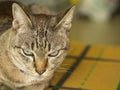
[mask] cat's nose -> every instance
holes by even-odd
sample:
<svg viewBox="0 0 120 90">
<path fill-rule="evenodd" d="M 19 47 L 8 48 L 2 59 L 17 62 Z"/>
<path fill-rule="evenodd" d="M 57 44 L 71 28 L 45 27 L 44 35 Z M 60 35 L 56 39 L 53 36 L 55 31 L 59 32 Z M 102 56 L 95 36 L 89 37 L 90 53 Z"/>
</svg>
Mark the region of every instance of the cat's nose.
<svg viewBox="0 0 120 90">
<path fill-rule="evenodd" d="M 46 69 L 46 64 L 45 60 L 38 60 L 36 63 L 36 71 L 40 74 L 44 73 Z"/>
<path fill-rule="evenodd" d="M 45 72 L 45 68 L 44 70 L 36 70 L 40 75 L 44 73 Z"/>
</svg>

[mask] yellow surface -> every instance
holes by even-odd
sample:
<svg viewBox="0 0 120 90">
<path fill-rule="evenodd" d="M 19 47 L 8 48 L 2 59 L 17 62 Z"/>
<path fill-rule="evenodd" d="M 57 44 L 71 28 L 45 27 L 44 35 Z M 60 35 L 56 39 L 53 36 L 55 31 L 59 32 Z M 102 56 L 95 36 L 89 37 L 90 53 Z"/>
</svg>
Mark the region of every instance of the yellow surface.
<svg viewBox="0 0 120 90">
<path fill-rule="evenodd" d="M 100 51 L 100 50 L 104 49 L 104 51 L 101 57 L 102 58 L 113 59 L 120 60 L 120 46 L 92 46 L 90 50 L 87 55 L 89 57 L 97 57 L 97 56 Z"/>
<path fill-rule="evenodd" d="M 80 2 L 80 0 L 69 0 L 71 4 L 76 4 Z"/>
<path fill-rule="evenodd" d="M 75 42 L 74 43 L 72 42 L 71 41 L 70 48 L 68 55 L 71 56 L 79 56 L 85 48 L 86 46 L 86 45 L 81 43 Z"/>
<path fill-rule="evenodd" d="M 77 42 L 72 42 L 70 48 L 70 50 L 68 56 L 61 66 L 57 71 L 53 80 L 51 84 L 53 86 L 50 90 L 79 90 L 83 89 L 98 90 L 116 90 L 118 86 L 120 79 L 120 46 L 90 46 L 90 47 L 86 53 L 84 57 L 81 57 L 82 54 L 87 45 Z M 62 80 L 61 79 L 65 78 L 63 76 L 67 73 L 71 74 L 66 78 L 66 80 L 60 83 L 57 83 Z M 78 66 L 75 68 L 74 69 L 72 73 L 70 69 L 74 64 L 76 62 L 78 62 Z M 60 87 L 58 88 L 53 88 L 53 87 Z M 79 61 L 80 59 L 80 63 Z"/>
</svg>

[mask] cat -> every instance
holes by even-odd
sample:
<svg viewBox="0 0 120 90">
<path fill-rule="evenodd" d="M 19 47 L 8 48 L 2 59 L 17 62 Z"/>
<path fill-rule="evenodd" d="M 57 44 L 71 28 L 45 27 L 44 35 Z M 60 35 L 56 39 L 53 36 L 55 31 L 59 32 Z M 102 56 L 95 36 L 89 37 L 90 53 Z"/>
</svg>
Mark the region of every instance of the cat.
<svg viewBox="0 0 120 90">
<path fill-rule="evenodd" d="M 75 8 L 75 6 L 73 6 L 64 13 L 61 13 L 57 15 L 39 14 L 30 13 L 25 11 L 19 4 L 13 2 L 12 7 L 12 14 L 13 18 L 12 20 L 12 24 L 10 28 L 0 35 L 0 90 L 46 90 L 48 87 L 53 77 L 56 70 L 61 64 L 65 58 L 67 54 L 69 47 L 70 40 L 69 39 L 69 34 L 72 20 Z"/>
</svg>

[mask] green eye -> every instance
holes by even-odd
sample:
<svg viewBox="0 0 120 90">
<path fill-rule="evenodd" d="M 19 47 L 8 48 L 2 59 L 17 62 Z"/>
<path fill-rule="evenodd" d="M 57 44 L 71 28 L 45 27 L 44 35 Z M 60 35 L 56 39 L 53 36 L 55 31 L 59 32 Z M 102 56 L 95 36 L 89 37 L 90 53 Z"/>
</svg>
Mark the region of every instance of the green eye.
<svg viewBox="0 0 120 90">
<path fill-rule="evenodd" d="M 22 48 L 23 53 L 27 56 L 34 56 L 34 54 L 30 51 L 23 49 Z"/>
<path fill-rule="evenodd" d="M 59 54 L 59 50 L 54 52 L 53 52 L 48 55 L 50 57 L 54 57 L 58 55 Z"/>
</svg>

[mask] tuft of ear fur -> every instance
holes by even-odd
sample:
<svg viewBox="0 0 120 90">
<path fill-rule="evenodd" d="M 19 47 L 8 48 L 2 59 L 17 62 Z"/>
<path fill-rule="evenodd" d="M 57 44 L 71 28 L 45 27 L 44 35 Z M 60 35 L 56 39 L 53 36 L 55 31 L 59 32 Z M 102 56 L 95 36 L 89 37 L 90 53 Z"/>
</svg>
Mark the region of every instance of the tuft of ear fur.
<svg viewBox="0 0 120 90">
<path fill-rule="evenodd" d="M 13 20 L 12 25 L 14 29 L 18 29 L 21 25 L 32 25 L 32 24 L 29 18 L 25 12 L 23 10 L 17 3 L 13 3 L 12 8 Z"/>
<path fill-rule="evenodd" d="M 60 26 L 61 26 L 67 30 L 69 30 L 71 28 L 71 24 L 74 13 L 76 6 L 73 6 L 70 8 L 63 14 L 58 15 L 58 24 L 54 27 L 56 28 Z"/>
</svg>

